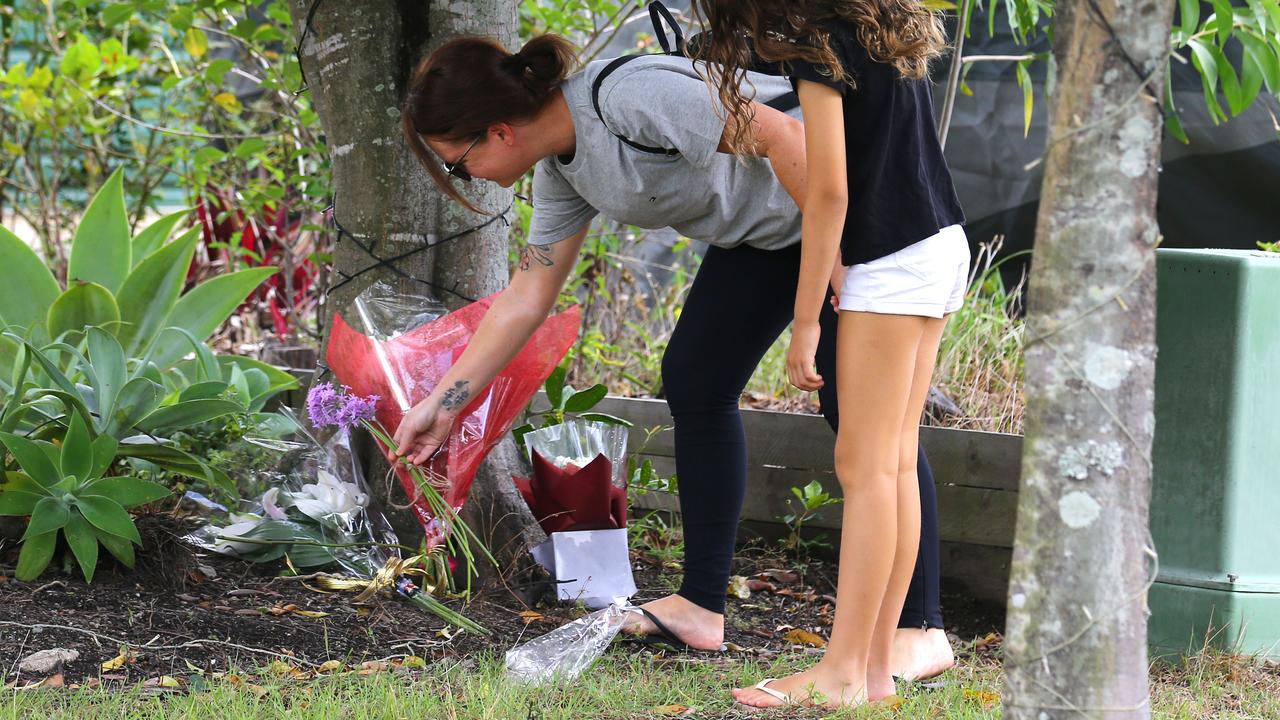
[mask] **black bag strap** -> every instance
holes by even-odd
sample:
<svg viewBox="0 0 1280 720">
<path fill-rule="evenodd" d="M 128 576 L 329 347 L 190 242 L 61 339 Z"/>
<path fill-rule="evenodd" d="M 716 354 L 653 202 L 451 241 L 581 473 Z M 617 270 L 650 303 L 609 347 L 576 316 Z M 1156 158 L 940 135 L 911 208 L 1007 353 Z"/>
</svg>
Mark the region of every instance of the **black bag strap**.
<svg viewBox="0 0 1280 720">
<path fill-rule="evenodd" d="M 656 36 L 664 52 L 671 55 L 685 56 L 685 42 L 682 30 L 668 9 L 658 0 L 654 0 L 647 5 Z M 663 24 L 664 20 L 671 29 L 675 37 L 675 45 L 673 49 L 668 40 Z"/>
<path fill-rule="evenodd" d="M 599 97 L 601 88 L 605 80 L 620 67 L 635 59 L 660 54 L 631 54 L 618 57 L 609 62 L 594 79 L 591 91 L 592 106 L 598 118 L 608 131 L 628 146 L 646 153 L 673 156 L 680 154 L 678 149 L 648 146 L 638 143 L 611 129 L 605 121 L 600 106 Z M 681 30 L 668 9 L 659 0 L 654 0 L 648 6 L 655 33 L 664 51 L 661 55 L 685 57 L 685 41 Z M 795 92 L 791 90 L 763 104 L 782 112 L 787 112 L 799 106 L 799 100 Z M 675 37 L 675 50 L 672 49 L 662 24 L 664 20 L 671 28 Z"/>
</svg>

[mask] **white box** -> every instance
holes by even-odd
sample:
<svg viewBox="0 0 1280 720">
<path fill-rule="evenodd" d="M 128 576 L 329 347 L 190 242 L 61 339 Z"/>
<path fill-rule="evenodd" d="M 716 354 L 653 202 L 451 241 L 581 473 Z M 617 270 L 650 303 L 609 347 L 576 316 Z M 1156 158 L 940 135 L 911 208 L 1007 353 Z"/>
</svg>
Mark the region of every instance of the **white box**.
<svg viewBox="0 0 1280 720">
<path fill-rule="evenodd" d="M 603 608 L 619 597 L 630 598 L 636 591 L 629 559 L 627 528 L 615 529 L 560 532 L 552 533 L 547 540 L 531 549 L 532 557 L 556 579 L 557 596 L 561 600 L 576 601 L 580 600 L 593 609 Z"/>
</svg>

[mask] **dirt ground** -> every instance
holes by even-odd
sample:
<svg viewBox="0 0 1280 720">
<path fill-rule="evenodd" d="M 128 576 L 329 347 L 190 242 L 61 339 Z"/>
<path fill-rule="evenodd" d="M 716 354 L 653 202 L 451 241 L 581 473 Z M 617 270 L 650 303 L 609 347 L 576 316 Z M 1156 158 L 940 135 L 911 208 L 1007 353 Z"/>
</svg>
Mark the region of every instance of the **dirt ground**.
<svg viewBox="0 0 1280 720">
<path fill-rule="evenodd" d="M 352 667 L 366 662 L 399 663 L 409 656 L 430 663 L 490 651 L 499 653 L 583 614 L 573 606 L 540 602 L 532 609 L 506 590 L 480 592 L 464 607 L 460 599 L 448 603 L 493 632 L 491 636 L 444 632 L 444 623 L 404 600 L 388 596 L 357 604 L 352 593 L 322 593 L 297 578 L 277 577 L 280 566 L 252 564 L 189 548 L 178 539 L 182 530 L 165 516 L 149 516 L 139 521 L 145 544 L 133 573 L 104 559 L 91 586 L 76 574 L 51 568 L 36 582 L 24 583 L 12 578 L 17 548 L 0 549 L 0 658 L 7 685 L 27 685 L 45 678 L 18 670 L 19 661 L 36 651 L 57 648 L 76 650 L 79 656 L 60 668 L 66 684 L 97 682 L 129 684 L 165 676 L 259 668 L 276 662 L 305 674 L 334 659 Z M 731 653 L 769 654 L 805 646 L 806 633 L 827 637 L 832 617 L 835 567 L 819 561 L 791 568 L 777 553 L 746 548 L 739 554 L 734 571 L 752 591 L 746 599 L 730 595 L 725 636 Z M 1002 628 L 1000 611 L 945 592 L 942 600 L 953 642 L 970 641 Z M 632 552 L 639 603 L 670 593 L 679 572 L 646 554 Z"/>
</svg>

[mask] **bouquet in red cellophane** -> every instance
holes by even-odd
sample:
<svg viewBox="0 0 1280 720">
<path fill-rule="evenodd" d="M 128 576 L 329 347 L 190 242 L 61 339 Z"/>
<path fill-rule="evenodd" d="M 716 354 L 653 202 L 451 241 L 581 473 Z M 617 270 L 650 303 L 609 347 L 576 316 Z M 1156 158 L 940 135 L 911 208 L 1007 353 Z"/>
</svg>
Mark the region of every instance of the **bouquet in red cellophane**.
<svg viewBox="0 0 1280 720">
<path fill-rule="evenodd" d="M 356 298 L 348 318 L 336 313 L 325 359 L 336 378 L 356 395 L 382 397 L 376 408 L 376 419 L 393 435 L 405 413 L 415 404 L 427 397 L 462 353 L 496 295 L 484 298 L 450 313 L 436 300 L 397 293 L 384 283 L 376 283 Z M 577 338 L 581 312 L 576 306 L 547 319 L 508 366 L 488 386 L 476 392 L 460 414 L 447 440 L 425 465 L 423 473 L 454 510 L 461 510 L 482 460 L 510 430 L 516 418 L 559 363 Z M 395 471 L 427 535 L 428 550 L 443 541 L 449 529 L 433 513 L 407 466 L 397 464 Z"/>
</svg>

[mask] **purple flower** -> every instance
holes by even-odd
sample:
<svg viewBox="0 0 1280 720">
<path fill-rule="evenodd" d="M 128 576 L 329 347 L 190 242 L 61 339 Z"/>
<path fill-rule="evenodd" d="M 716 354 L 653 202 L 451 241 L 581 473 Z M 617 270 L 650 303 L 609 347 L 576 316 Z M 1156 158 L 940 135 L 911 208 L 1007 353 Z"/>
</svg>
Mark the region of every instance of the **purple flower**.
<svg viewBox="0 0 1280 720">
<path fill-rule="evenodd" d="M 308 393 L 307 402 L 308 414 L 313 424 L 318 427 L 327 426 L 336 426 L 346 430 L 364 421 L 373 419 L 379 396 L 362 397 L 350 394 L 350 388 L 345 386 L 340 389 L 329 383 L 321 383 L 312 386 Z"/>
</svg>

